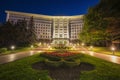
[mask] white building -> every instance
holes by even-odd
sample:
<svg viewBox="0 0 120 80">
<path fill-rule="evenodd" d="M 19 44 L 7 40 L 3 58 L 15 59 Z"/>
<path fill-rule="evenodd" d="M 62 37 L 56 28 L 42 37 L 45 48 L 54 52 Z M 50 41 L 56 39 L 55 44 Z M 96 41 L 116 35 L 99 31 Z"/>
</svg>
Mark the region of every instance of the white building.
<svg viewBox="0 0 120 80">
<path fill-rule="evenodd" d="M 9 11 L 5 11 L 7 14 L 6 21 L 9 21 L 7 20 L 14 22 L 12 23 L 16 23 L 19 20 L 25 19 L 25 21 L 26 19 L 28 23 L 31 17 L 33 17 L 34 21 L 34 25 L 36 34 L 38 39 L 41 40 L 48 40 L 52 41 L 53 44 L 70 44 L 68 43 L 76 40 L 78 40 L 78 35 L 81 31 L 83 26 L 83 15 L 73 16 L 52 16 L 37 14 L 27 13 L 21 12 Z"/>
</svg>

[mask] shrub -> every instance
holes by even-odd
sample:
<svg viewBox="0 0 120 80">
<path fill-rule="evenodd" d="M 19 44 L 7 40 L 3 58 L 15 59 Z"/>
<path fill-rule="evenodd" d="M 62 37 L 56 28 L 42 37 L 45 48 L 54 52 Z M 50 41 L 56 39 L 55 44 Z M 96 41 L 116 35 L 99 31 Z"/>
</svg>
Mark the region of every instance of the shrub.
<svg viewBox="0 0 120 80">
<path fill-rule="evenodd" d="M 73 61 L 73 60 L 81 58 L 83 55 L 84 54 L 74 54 L 76 55 L 69 56 L 65 58 L 64 59 L 68 61 Z"/>
<path fill-rule="evenodd" d="M 81 60 L 77 59 L 73 61 L 64 61 L 64 66 L 68 67 L 72 67 L 79 66 L 80 65 L 80 61 Z"/>
<path fill-rule="evenodd" d="M 61 61 L 53 61 L 46 59 L 45 60 L 45 64 L 48 66 L 54 67 L 58 67 L 63 64 L 62 63 Z"/>
<path fill-rule="evenodd" d="M 7 48 L 1 48 L 0 51 L 0 53 L 3 53 L 7 51 Z"/>
<path fill-rule="evenodd" d="M 54 61 L 60 61 L 60 57 L 51 55 L 45 53 L 41 53 L 43 54 L 40 54 L 40 56 L 48 59 Z"/>
</svg>

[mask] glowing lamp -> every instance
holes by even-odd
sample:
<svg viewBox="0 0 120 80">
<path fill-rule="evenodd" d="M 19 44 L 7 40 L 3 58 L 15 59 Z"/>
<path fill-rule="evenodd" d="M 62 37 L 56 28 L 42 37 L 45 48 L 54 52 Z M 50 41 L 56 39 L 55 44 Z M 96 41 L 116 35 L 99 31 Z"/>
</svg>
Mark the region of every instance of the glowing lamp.
<svg viewBox="0 0 120 80">
<path fill-rule="evenodd" d="M 83 43 L 80 45 L 84 46 L 86 44 Z"/>
<path fill-rule="evenodd" d="M 115 51 L 115 47 L 113 46 L 112 45 L 111 49 L 113 53 L 114 56 Z"/>
<path fill-rule="evenodd" d="M 13 46 L 12 44 L 11 49 L 14 50 L 15 48 L 14 44 Z"/>
<path fill-rule="evenodd" d="M 31 49 L 32 48 L 35 46 L 31 45 Z"/>
<path fill-rule="evenodd" d="M 115 51 L 115 47 L 111 47 L 111 50 L 114 51 Z"/>
</svg>

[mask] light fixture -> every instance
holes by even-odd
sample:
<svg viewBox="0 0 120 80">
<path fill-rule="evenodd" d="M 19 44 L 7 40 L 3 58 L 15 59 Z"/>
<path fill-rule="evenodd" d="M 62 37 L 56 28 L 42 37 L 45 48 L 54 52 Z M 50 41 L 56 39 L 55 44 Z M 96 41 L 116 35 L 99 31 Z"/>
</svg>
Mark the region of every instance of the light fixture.
<svg viewBox="0 0 120 80">
<path fill-rule="evenodd" d="M 80 44 L 83 46 L 86 44 L 84 43 Z"/>
<path fill-rule="evenodd" d="M 14 50 L 15 48 L 14 44 L 13 46 L 12 44 L 11 49 Z"/>
<path fill-rule="evenodd" d="M 115 47 L 113 45 L 111 48 L 113 55 L 115 54 Z"/>
<path fill-rule="evenodd" d="M 31 45 L 31 49 L 32 48 L 35 46 Z"/>
</svg>

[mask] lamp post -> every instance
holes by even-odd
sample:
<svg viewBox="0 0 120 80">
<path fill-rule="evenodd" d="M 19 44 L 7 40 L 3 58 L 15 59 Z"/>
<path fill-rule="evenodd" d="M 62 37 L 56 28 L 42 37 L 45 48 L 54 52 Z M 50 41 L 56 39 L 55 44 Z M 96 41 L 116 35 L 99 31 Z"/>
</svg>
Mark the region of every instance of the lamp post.
<svg viewBox="0 0 120 80">
<path fill-rule="evenodd" d="M 115 47 L 113 45 L 111 48 L 113 55 L 115 54 Z"/>
</svg>

